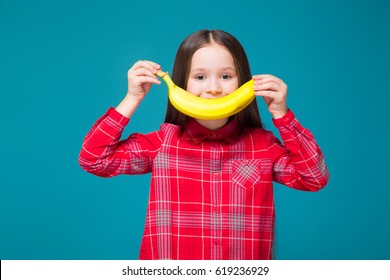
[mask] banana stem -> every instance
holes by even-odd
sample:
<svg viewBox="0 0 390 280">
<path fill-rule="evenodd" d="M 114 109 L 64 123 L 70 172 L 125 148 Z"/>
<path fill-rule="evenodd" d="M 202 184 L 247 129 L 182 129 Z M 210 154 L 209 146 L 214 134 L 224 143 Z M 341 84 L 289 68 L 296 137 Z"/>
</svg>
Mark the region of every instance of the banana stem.
<svg viewBox="0 0 390 280">
<path fill-rule="evenodd" d="M 156 75 L 162 78 L 169 73 L 165 72 L 158 70 L 160 71 L 157 71 Z"/>
<path fill-rule="evenodd" d="M 158 71 L 157 71 L 156 75 L 160 77 L 164 80 L 168 87 L 169 88 L 173 88 L 175 85 L 169 75 L 168 72 Z"/>
</svg>

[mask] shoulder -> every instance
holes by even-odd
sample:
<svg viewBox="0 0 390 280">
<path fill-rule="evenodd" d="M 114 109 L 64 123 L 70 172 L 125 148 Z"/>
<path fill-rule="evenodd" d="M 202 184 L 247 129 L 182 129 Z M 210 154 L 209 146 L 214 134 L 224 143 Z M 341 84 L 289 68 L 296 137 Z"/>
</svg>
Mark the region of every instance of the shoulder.
<svg viewBox="0 0 390 280">
<path fill-rule="evenodd" d="M 180 134 L 181 129 L 180 126 L 168 123 L 162 123 L 159 130 L 146 134 L 145 136 L 149 138 L 155 139 L 155 141 L 164 142 L 167 140 L 165 139 L 170 139 L 178 137 Z"/>
<path fill-rule="evenodd" d="M 246 137 L 253 137 L 257 139 L 258 140 L 269 141 L 273 141 L 275 137 L 274 133 L 270 131 L 260 127 L 246 127 L 244 128 L 243 129 L 243 136 Z"/>
<path fill-rule="evenodd" d="M 273 132 L 262 128 L 250 128 L 252 127 L 243 129 L 243 136 L 248 147 L 252 147 L 253 151 L 262 152 L 260 153 L 266 152 L 267 156 L 274 160 L 282 154 L 286 152 L 286 150 L 280 140 L 275 136 Z"/>
<path fill-rule="evenodd" d="M 141 150 L 146 150 L 152 152 L 158 152 L 158 151 L 163 143 L 171 142 L 175 140 L 176 135 L 179 135 L 180 131 L 180 127 L 178 126 L 166 123 L 163 123 L 158 130 L 147 133 L 141 133 L 137 132 L 132 134 L 126 139 L 126 143 L 129 144 L 134 145 L 134 142 L 138 144 Z"/>
<path fill-rule="evenodd" d="M 243 131 L 241 136 L 243 141 L 244 141 L 248 144 L 250 143 L 254 148 L 255 149 L 264 150 L 269 150 L 275 147 L 276 146 L 281 146 L 281 142 L 279 140 L 274 134 L 273 132 L 259 127 L 244 127 Z"/>
<path fill-rule="evenodd" d="M 179 135 L 181 131 L 181 127 L 179 125 L 175 125 L 170 123 L 163 123 L 160 127 L 160 133 L 161 133 L 167 136 L 170 135 L 170 136 L 175 135 Z"/>
<path fill-rule="evenodd" d="M 160 130 L 165 131 L 174 132 L 179 131 L 180 133 L 181 127 L 179 125 L 175 125 L 170 123 L 163 123 L 162 125 L 161 123 Z"/>
</svg>

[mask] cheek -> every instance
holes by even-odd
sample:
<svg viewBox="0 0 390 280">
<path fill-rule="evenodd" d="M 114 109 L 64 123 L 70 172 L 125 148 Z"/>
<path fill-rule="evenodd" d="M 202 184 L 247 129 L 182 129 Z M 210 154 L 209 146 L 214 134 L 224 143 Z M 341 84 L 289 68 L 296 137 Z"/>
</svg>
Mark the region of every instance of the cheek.
<svg viewBox="0 0 390 280">
<path fill-rule="evenodd" d="M 228 93 L 232 93 L 233 92 L 237 89 L 238 89 L 238 83 L 233 83 L 226 85 L 224 89 L 224 92 Z"/>
<path fill-rule="evenodd" d="M 199 95 L 199 92 L 200 94 L 202 90 L 199 85 L 194 84 L 190 82 L 187 85 L 186 90 L 190 93 L 195 95 Z"/>
</svg>

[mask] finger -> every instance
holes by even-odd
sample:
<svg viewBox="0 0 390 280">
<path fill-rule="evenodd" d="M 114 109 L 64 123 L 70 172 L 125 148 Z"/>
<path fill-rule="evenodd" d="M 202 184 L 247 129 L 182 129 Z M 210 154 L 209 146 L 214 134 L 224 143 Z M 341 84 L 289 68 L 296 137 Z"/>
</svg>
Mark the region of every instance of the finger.
<svg viewBox="0 0 390 280">
<path fill-rule="evenodd" d="M 140 85 L 146 82 L 151 82 L 155 84 L 161 84 L 161 82 L 155 74 L 151 73 L 148 69 L 144 68 L 140 68 L 136 70 L 135 70 L 131 73 L 129 73 L 128 77 L 129 81 L 132 80 L 135 84 Z M 148 77 L 151 79 L 139 79 L 142 77 Z"/>
<path fill-rule="evenodd" d="M 152 61 L 145 60 L 143 61 L 149 64 L 153 66 L 152 67 L 156 70 L 160 70 L 162 69 L 160 65 Z"/>
<path fill-rule="evenodd" d="M 161 84 L 161 81 L 155 77 L 145 76 L 139 76 L 137 79 L 138 83 L 140 84 L 144 84 L 148 83 L 153 84 L 157 84 L 157 85 Z"/>
<path fill-rule="evenodd" d="M 252 78 L 255 79 L 262 79 L 266 77 L 273 76 L 269 74 L 256 74 L 258 75 L 253 75 Z"/>
<path fill-rule="evenodd" d="M 143 76 L 156 77 L 155 74 L 154 74 L 148 69 L 144 68 L 140 68 L 133 71 L 133 73 L 134 76 Z"/>
<path fill-rule="evenodd" d="M 267 97 L 271 98 L 275 98 L 276 96 L 276 92 L 274 91 L 262 90 L 264 91 L 256 91 L 253 93 L 257 96 Z"/>
<path fill-rule="evenodd" d="M 282 85 L 286 84 L 282 80 L 275 76 L 268 74 L 263 74 L 261 75 L 254 75 L 253 78 L 256 84 L 257 83 L 263 83 L 271 81 L 275 81 L 277 83 L 281 85 Z"/>
<path fill-rule="evenodd" d="M 255 83 L 254 88 L 254 90 L 260 91 L 263 90 L 267 90 L 280 91 L 282 88 L 282 86 L 278 83 L 272 80 L 267 82 L 262 82 L 261 84 Z"/>
<path fill-rule="evenodd" d="M 136 70 L 141 68 L 145 68 L 149 70 L 152 74 L 156 74 L 157 71 L 161 69 L 161 66 L 158 64 L 154 62 L 145 60 L 140 60 L 135 63 L 131 69 L 132 70 Z"/>
<path fill-rule="evenodd" d="M 129 81 L 133 81 L 131 82 L 137 85 L 140 85 L 144 83 L 150 83 L 159 84 L 161 83 L 157 76 L 153 75 L 149 70 L 144 68 L 142 68 L 135 70 L 130 73 L 129 71 L 128 77 Z"/>
</svg>

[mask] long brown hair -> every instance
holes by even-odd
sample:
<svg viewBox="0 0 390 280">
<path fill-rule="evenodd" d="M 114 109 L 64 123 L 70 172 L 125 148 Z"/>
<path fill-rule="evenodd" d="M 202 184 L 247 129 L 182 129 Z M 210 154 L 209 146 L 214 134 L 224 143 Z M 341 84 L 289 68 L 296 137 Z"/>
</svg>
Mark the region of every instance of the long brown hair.
<svg viewBox="0 0 390 280">
<path fill-rule="evenodd" d="M 172 74 L 172 79 L 176 85 L 182 88 L 186 88 L 193 54 L 200 48 L 212 43 L 216 43 L 226 48 L 232 54 L 237 72 L 239 85 L 240 86 L 251 79 L 252 77 L 248 60 L 245 52 L 242 46 L 237 39 L 225 31 L 219 30 L 200 30 L 187 37 L 180 45 L 176 54 Z M 249 105 L 243 110 L 230 118 L 235 119 L 243 126 L 250 127 L 263 127 L 259 113 L 256 99 L 254 99 L 250 105 Z M 183 126 L 186 120 L 187 116 L 176 109 L 168 100 L 165 122 Z"/>
</svg>

